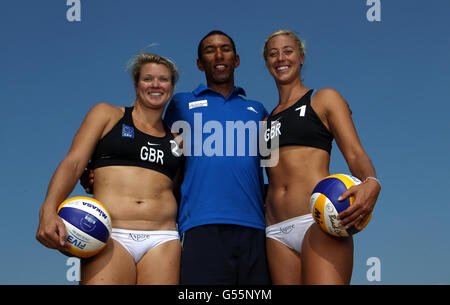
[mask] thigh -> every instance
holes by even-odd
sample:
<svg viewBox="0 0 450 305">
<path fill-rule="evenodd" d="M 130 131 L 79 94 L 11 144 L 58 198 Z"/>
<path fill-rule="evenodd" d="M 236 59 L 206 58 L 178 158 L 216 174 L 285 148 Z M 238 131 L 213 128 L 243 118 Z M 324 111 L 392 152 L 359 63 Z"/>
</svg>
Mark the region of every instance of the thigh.
<svg viewBox="0 0 450 305">
<path fill-rule="evenodd" d="M 236 266 L 237 268 L 236 252 L 236 248 L 232 246 L 234 242 L 229 234 L 227 226 L 219 225 L 206 225 L 194 228 L 184 233 L 181 260 L 181 272 L 180 283 L 186 285 L 234 285 L 237 281 Z"/>
<path fill-rule="evenodd" d="M 351 279 L 353 264 L 353 241 L 352 237 L 340 238 L 332 236 L 324 232 L 317 224 L 313 224 L 306 233 L 302 249 L 301 257 L 303 265 L 302 268 L 302 278 L 304 284 L 349 284 Z"/>
<path fill-rule="evenodd" d="M 175 285 L 179 283 L 180 264 L 181 248 L 181 244 L 179 239 L 162 243 L 146 253 L 137 264 L 137 284 L 148 285 Z"/>
<path fill-rule="evenodd" d="M 285 245 L 271 238 L 266 239 L 267 256 L 270 272 L 271 279 L 273 284 L 278 285 L 296 285 L 301 284 L 301 262 L 300 255 L 296 252 Z"/>
<path fill-rule="evenodd" d="M 128 285 L 134 285 L 136 282 L 136 269 L 134 261 L 130 254 L 116 241 L 111 238 L 108 242 L 107 246 L 98 254 L 91 258 L 81 260 L 81 279 L 80 284 L 85 285 L 96 285 L 94 284 L 115 285 L 119 284 Z"/>
</svg>

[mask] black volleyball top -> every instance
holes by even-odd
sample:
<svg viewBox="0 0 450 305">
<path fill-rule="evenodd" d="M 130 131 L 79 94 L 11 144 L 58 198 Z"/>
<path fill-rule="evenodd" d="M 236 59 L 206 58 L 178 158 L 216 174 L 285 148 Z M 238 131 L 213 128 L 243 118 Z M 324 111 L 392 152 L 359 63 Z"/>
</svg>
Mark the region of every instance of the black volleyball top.
<svg viewBox="0 0 450 305">
<path fill-rule="evenodd" d="M 276 114 L 271 113 L 268 117 L 264 138 L 268 145 L 267 148 L 274 149 L 277 147 L 270 147 L 275 144 L 273 139 L 278 138 L 278 146 L 298 145 L 319 148 L 331 153 L 333 136 L 328 130 L 313 109 L 310 104 L 312 96 L 316 91 L 311 89 L 293 105 Z"/>
<path fill-rule="evenodd" d="M 169 128 L 164 123 L 164 127 L 166 134 L 162 137 L 158 137 L 147 134 L 137 129 L 133 123 L 132 114 L 133 107 L 125 107 L 125 114 L 105 136 L 99 141 L 91 158 L 91 162 L 90 167 L 93 169 L 106 166 L 135 166 L 157 171 L 167 176 L 173 180 L 182 161 L 182 154 Z"/>
</svg>

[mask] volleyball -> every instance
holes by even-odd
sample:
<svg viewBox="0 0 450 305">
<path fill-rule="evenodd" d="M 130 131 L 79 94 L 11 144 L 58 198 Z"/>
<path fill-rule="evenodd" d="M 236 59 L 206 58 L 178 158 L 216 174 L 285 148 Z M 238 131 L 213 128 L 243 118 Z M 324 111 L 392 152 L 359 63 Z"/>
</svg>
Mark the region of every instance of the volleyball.
<svg viewBox="0 0 450 305">
<path fill-rule="evenodd" d="M 335 174 L 322 179 L 316 186 L 313 191 L 310 200 L 311 212 L 315 221 L 322 229 L 324 231 L 334 236 L 343 237 L 349 236 L 358 233 L 366 227 L 370 220 L 372 213 L 367 218 L 364 223 L 358 223 L 347 229 L 343 226 L 338 225 L 337 215 L 353 204 L 354 198 L 355 197 L 351 196 L 342 201 L 338 201 L 338 197 L 348 189 L 353 186 L 362 183 L 359 179 L 350 175 L 342 174 Z"/>
<path fill-rule="evenodd" d="M 66 240 L 70 244 L 69 253 L 81 258 L 85 258 L 93 256 L 100 252 L 105 246 L 111 234 L 111 218 L 106 208 L 98 201 L 89 197 L 73 197 L 66 200 L 60 204 L 57 210 L 58 215 L 62 218 L 66 228 L 67 236 Z"/>
</svg>

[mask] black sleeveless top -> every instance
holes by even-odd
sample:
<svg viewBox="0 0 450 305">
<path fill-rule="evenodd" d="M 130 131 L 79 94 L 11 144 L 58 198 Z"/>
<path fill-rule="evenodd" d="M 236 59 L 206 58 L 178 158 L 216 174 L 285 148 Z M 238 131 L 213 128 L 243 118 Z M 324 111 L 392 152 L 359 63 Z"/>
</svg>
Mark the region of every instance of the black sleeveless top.
<svg viewBox="0 0 450 305">
<path fill-rule="evenodd" d="M 132 117 L 132 113 L 133 107 L 126 107 L 124 116 L 116 124 L 98 143 L 93 154 L 90 167 L 93 169 L 106 166 L 135 166 L 157 171 L 173 179 L 182 161 L 182 153 L 177 144 L 169 128 L 164 123 L 164 128 L 166 132 L 165 136 L 161 137 L 153 136 L 139 131 L 134 125 Z"/>
<path fill-rule="evenodd" d="M 324 125 L 313 109 L 310 104 L 314 89 L 311 89 L 293 105 L 274 115 L 273 112 L 268 116 L 264 139 L 268 143 L 268 148 L 274 149 L 277 147 L 270 147 L 277 137 L 279 141 L 279 147 L 291 145 L 296 145 L 314 147 L 319 148 L 331 153 L 333 136 Z"/>
</svg>

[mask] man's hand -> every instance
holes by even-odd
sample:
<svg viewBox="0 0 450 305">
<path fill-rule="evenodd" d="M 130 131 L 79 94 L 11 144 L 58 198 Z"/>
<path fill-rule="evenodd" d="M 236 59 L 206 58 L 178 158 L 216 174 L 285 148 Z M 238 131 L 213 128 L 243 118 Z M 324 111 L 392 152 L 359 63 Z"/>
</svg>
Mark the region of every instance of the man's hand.
<svg viewBox="0 0 450 305">
<path fill-rule="evenodd" d="M 87 194 L 93 194 L 94 176 L 94 171 L 90 169 L 85 169 L 80 178 L 80 183 L 81 185 L 85 190 Z"/>
</svg>

